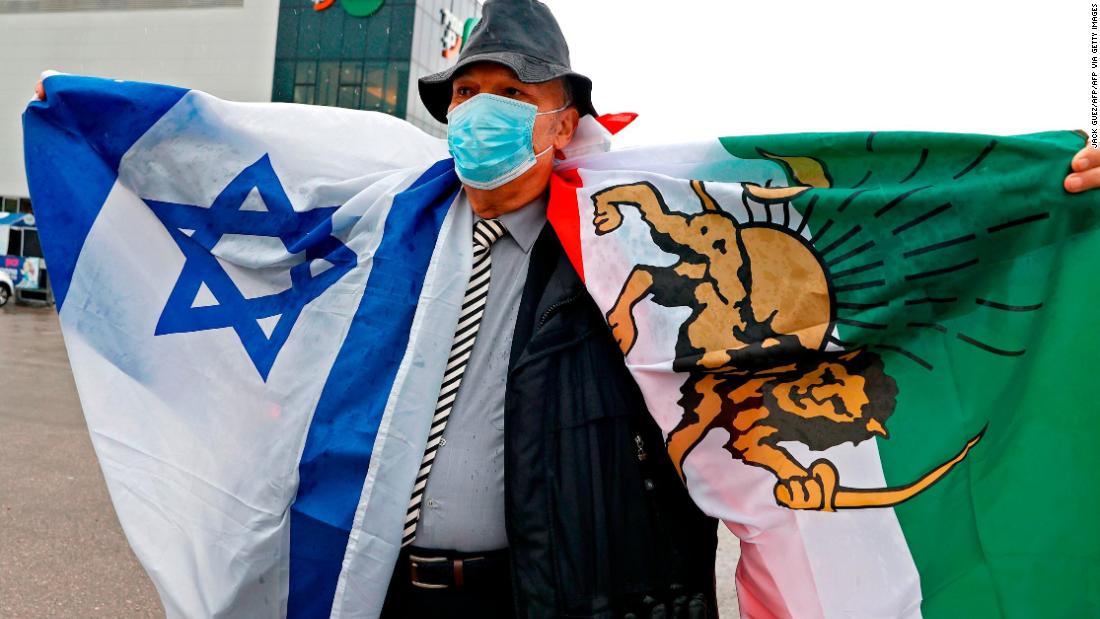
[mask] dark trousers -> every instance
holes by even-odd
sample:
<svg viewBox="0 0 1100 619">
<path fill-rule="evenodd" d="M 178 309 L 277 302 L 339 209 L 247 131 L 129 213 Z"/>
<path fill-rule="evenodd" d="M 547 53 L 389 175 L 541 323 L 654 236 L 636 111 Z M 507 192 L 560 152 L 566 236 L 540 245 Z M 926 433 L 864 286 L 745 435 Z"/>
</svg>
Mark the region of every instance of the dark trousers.
<svg viewBox="0 0 1100 619">
<path fill-rule="evenodd" d="M 450 560 L 478 556 L 479 553 L 460 553 L 453 551 L 427 550 L 410 546 L 401 551 L 386 597 L 381 619 L 437 619 L 455 618 L 514 619 L 514 609 L 510 578 L 506 563 L 497 562 L 492 569 L 467 569 L 461 586 L 456 586 L 452 579 L 441 578 L 438 569 L 422 579 L 430 582 L 449 583 L 445 588 L 422 588 L 413 584 L 413 571 L 410 561 L 410 555 L 422 557 L 445 557 Z M 422 568 L 421 573 L 428 572 Z"/>
</svg>

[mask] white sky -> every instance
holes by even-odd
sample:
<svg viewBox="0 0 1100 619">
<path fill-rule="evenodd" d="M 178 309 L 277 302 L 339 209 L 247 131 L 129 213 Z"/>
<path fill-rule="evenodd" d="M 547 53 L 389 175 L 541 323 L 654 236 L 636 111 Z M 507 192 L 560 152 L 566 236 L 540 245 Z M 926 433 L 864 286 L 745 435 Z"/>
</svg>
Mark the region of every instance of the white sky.
<svg viewBox="0 0 1100 619">
<path fill-rule="evenodd" d="M 926 0 L 922 2 L 727 0 L 545 0 L 557 17 L 570 45 L 573 68 L 594 80 L 594 102 L 598 112 L 635 111 L 641 116 L 617 138 L 617 146 L 687 141 L 719 136 L 812 131 L 921 130 L 1007 134 L 1059 129 L 1090 128 L 1090 2 L 1078 0 L 1034 0 L 1027 2 L 972 0 Z"/>
</svg>

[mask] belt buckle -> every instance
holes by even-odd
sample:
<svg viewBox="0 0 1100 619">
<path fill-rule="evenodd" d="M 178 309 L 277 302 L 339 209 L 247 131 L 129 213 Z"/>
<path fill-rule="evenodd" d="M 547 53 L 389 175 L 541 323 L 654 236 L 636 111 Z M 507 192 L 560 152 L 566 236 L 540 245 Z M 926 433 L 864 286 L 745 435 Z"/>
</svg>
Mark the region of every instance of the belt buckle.
<svg viewBox="0 0 1100 619">
<path fill-rule="evenodd" d="M 411 584 L 417 587 L 425 589 L 446 589 L 450 585 L 444 584 L 421 583 L 417 580 L 418 576 L 417 571 L 418 562 L 446 562 L 449 560 L 445 557 L 422 557 L 409 554 L 410 568 L 410 574 Z"/>
</svg>

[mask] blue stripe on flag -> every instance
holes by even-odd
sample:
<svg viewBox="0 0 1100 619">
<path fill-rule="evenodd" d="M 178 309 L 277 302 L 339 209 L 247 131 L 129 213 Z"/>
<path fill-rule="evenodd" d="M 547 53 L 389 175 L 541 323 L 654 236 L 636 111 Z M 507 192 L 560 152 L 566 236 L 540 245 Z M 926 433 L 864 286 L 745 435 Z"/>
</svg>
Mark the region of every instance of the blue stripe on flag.
<svg viewBox="0 0 1100 619">
<path fill-rule="evenodd" d="M 299 467 L 299 488 L 291 510 L 288 617 L 296 619 L 329 617 L 344 555 L 381 419 L 408 342 L 412 321 L 441 225 L 460 187 L 450 159 L 434 164 L 393 201 L 356 316 L 333 365 L 313 417 Z"/>
<path fill-rule="evenodd" d="M 117 177 L 119 164 L 123 156 L 137 140 L 189 91 L 182 88 L 153 84 L 64 75 L 56 75 L 44 81 L 48 99 L 31 103 L 23 115 L 25 165 L 31 194 L 44 248 L 57 307 L 61 309 L 84 241 Z"/>
</svg>

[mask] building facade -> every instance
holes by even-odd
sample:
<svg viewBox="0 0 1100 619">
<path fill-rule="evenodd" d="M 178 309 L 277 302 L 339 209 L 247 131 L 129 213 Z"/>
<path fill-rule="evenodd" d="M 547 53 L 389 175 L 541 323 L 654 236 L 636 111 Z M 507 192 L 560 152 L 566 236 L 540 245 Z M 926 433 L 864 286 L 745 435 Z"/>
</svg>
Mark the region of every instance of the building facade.
<svg viewBox="0 0 1100 619">
<path fill-rule="evenodd" d="M 444 136 L 444 128 L 428 114 L 418 100 L 416 81 L 419 77 L 442 70 L 454 62 L 467 22 L 480 16 L 481 6 L 479 0 L 389 0 L 376 3 L 375 11 L 365 16 L 357 16 L 334 5 L 318 12 L 312 0 L 281 0 L 275 49 L 272 100 L 380 111 L 406 119 L 433 135 Z"/>
</svg>

